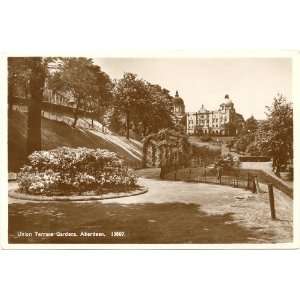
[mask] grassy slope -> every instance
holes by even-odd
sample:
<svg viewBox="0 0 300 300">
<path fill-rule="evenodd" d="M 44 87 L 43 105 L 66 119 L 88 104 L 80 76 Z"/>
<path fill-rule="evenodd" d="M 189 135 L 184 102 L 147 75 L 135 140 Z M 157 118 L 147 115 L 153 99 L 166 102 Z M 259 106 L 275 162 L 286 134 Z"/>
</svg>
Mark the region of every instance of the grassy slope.
<svg viewBox="0 0 300 300">
<path fill-rule="evenodd" d="M 189 136 L 189 138 L 188 138 L 191 143 L 197 146 L 208 146 L 213 148 L 218 147 L 220 147 L 216 145 L 217 140 L 218 141 L 222 141 L 224 144 L 228 141 L 232 140 L 235 137 L 221 137 L 223 136 L 217 137 L 212 137 L 212 140 L 208 142 L 203 142 L 201 141 L 201 137 L 195 136 Z"/>
<path fill-rule="evenodd" d="M 201 137 L 195 136 L 190 136 L 188 139 L 191 144 L 197 147 L 201 147 L 206 146 L 213 150 L 220 150 L 222 155 L 229 153 L 229 150 L 227 146 L 226 147 L 226 142 L 227 142 L 233 139 L 235 137 L 226 137 L 228 136 L 222 137 L 224 136 L 216 137 L 212 137 L 212 140 L 208 142 L 203 142 L 201 141 Z M 217 141 L 222 142 L 222 144 L 221 145 L 217 143 Z"/>
<path fill-rule="evenodd" d="M 104 148 L 117 153 L 121 157 L 127 161 L 129 165 L 136 166 L 139 162 L 138 160 L 131 156 L 123 149 L 117 145 L 103 139 L 87 131 L 76 128 L 73 128 L 63 123 L 46 119 L 42 119 L 42 149 L 51 149 L 60 146 L 79 147 L 100 148 Z M 8 119 L 8 167 L 9 171 L 17 171 L 24 163 L 26 159 L 26 130 L 27 114 L 15 111 L 14 110 Z"/>
</svg>

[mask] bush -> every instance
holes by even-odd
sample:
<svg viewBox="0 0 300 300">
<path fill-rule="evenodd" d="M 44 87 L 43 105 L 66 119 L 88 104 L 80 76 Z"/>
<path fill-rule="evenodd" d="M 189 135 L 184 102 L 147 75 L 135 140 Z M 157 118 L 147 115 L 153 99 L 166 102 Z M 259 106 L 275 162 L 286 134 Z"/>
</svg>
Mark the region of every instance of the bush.
<svg viewBox="0 0 300 300">
<path fill-rule="evenodd" d="M 238 156 L 234 156 L 230 154 L 225 154 L 221 159 L 216 162 L 215 167 L 222 167 L 224 171 L 231 170 L 234 168 L 239 168 L 240 164 L 240 162 Z"/>
<path fill-rule="evenodd" d="M 237 140 L 238 139 L 235 138 L 231 139 L 226 142 L 226 146 L 231 150 L 235 144 Z"/>
<path fill-rule="evenodd" d="M 246 152 L 247 152 L 252 156 L 260 156 L 261 154 L 260 150 L 257 144 L 253 143 L 251 144 L 250 144 L 246 150 Z"/>
<path fill-rule="evenodd" d="M 209 135 L 205 135 L 203 136 L 199 139 L 203 142 L 207 142 L 212 141 L 212 137 Z"/>
<path fill-rule="evenodd" d="M 74 148 L 63 147 L 47 151 L 36 151 L 28 157 L 28 164 L 23 167 L 17 177 L 20 191 L 31 194 L 43 194 L 47 195 L 56 194 L 63 194 L 75 192 L 96 191 L 101 192 L 102 189 L 116 187 L 130 187 L 136 185 L 137 179 L 135 175 L 124 165 L 122 160 L 118 158 L 115 153 L 102 149 Z"/>
<path fill-rule="evenodd" d="M 250 133 L 246 134 L 239 136 L 234 145 L 238 152 L 245 152 L 247 148 L 255 139 L 255 135 L 253 133 Z"/>
<path fill-rule="evenodd" d="M 218 159 L 221 155 L 221 149 L 217 148 L 213 148 L 206 146 L 199 146 L 193 145 L 193 149 L 192 147 L 193 152 L 192 157 L 194 162 L 199 165 L 200 161 L 202 165 L 208 165 L 212 163 Z"/>
</svg>

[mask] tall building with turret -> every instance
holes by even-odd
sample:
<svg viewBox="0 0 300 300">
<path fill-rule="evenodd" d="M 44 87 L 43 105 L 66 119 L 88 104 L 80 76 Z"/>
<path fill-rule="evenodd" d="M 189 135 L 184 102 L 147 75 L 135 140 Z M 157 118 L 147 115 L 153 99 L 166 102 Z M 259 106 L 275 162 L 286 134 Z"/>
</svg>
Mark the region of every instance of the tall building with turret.
<svg viewBox="0 0 300 300">
<path fill-rule="evenodd" d="M 199 135 L 205 135 L 209 134 L 214 135 L 236 135 L 237 133 L 236 129 L 233 124 L 237 116 L 242 116 L 236 113 L 233 102 L 230 98 L 229 95 L 225 95 L 224 101 L 222 102 L 217 110 L 208 110 L 202 105 L 199 111 L 191 113 L 187 113 L 186 124 L 187 134 L 192 135 L 196 134 Z"/>
<path fill-rule="evenodd" d="M 183 119 L 185 116 L 185 105 L 183 100 L 179 95 L 178 91 L 177 90 L 173 99 L 173 110 L 175 121 L 175 123 L 180 123 Z"/>
</svg>

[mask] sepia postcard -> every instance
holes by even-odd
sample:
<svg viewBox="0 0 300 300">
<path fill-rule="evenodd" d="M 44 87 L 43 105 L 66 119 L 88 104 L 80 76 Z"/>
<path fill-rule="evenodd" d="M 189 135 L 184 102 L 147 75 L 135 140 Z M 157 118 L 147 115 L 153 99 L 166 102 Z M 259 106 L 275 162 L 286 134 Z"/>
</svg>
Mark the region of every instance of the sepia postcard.
<svg viewBox="0 0 300 300">
<path fill-rule="evenodd" d="M 259 52 L 255 51 L 191 53 L 183 51 L 166 53 L 108 54 L 69 56 L 8 56 L 1 59 L 1 85 L 2 109 L 5 116 L 5 129 L 7 158 L 3 158 L 3 166 L 8 166 L 3 177 L 8 187 L 1 199 L 1 247 L 8 249 L 90 249 L 280 249 L 299 248 L 300 232 L 299 213 L 300 213 L 297 166 L 297 118 L 300 83 L 300 56 L 298 51 Z"/>
</svg>

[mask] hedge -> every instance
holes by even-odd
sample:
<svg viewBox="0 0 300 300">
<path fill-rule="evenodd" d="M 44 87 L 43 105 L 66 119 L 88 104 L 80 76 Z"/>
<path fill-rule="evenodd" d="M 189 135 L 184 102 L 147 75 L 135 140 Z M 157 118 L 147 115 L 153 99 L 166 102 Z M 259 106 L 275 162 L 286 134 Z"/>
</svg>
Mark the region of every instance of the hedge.
<svg viewBox="0 0 300 300">
<path fill-rule="evenodd" d="M 241 163 L 242 162 L 266 162 L 270 161 L 270 158 L 266 156 L 241 156 L 239 158 Z"/>
</svg>

